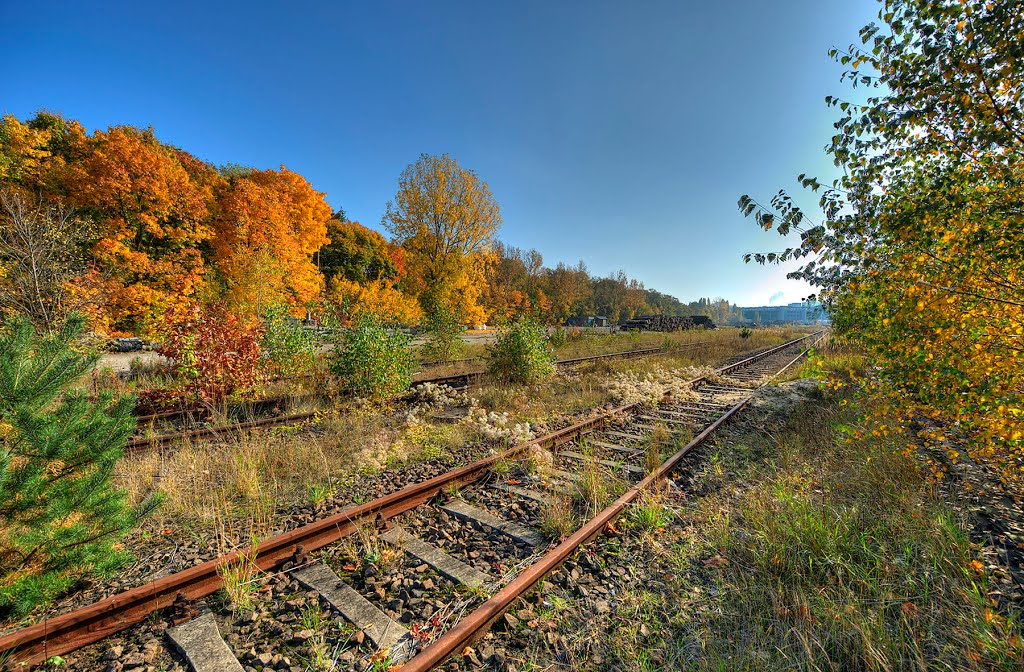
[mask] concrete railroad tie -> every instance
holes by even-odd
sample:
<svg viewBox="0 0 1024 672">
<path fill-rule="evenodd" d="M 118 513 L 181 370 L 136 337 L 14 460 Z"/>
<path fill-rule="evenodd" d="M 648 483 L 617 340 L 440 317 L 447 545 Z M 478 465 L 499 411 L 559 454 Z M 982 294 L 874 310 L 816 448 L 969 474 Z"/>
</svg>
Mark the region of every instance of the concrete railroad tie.
<svg viewBox="0 0 1024 672">
<path fill-rule="evenodd" d="M 353 588 L 344 582 L 328 567 L 320 562 L 293 571 L 292 575 L 309 588 L 315 590 L 349 621 L 363 631 L 377 649 L 390 649 L 392 662 L 398 663 L 406 659 L 410 652 L 408 631 L 375 606 Z"/>
<path fill-rule="evenodd" d="M 439 549 L 425 542 L 398 525 L 381 534 L 381 539 L 403 550 L 407 553 L 416 557 L 453 581 L 475 588 L 481 586 L 490 579 L 487 575 L 451 556 Z"/>
<path fill-rule="evenodd" d="M 198 617 L 167 630 L 167 635 L 195 672 L 243 672 L 243 668 L 221 636 L 214 616 L 209 612 Z"/>
<path fill-rule="evenodd" d="M 537 531 L 497 517 L 485 510 L 476 508 L 461 500 L 456 499 L 440 508 L 446 512 L 464 520 L 475 521 L 481 524 L 494 529 L 512 538 L 532 546 L 539 546 L 545 544 L 545 537 Z"/>
</svg>

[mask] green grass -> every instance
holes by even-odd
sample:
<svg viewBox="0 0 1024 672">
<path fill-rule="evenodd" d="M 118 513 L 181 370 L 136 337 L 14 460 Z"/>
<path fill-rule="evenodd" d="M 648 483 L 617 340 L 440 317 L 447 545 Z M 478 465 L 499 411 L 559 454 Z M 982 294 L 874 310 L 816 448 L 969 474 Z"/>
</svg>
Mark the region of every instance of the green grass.
<svg viewBox="0 0 1024 672">
<path fill-rule="evenodd" d="M 830 670 L 949 669 L 1021 669 L 1021 651 L 1012 647 L 1020 625 L 993 613 L 986 602 L 989 580 L 974 569 L 975 552 L 967 535 L 964 516 L 940 498 L 924 470 L 897 452 L 899 438 L 888 444 L 849 442 L 841 428 L 856 419 L 853 410 L 824 403 L 806 409 L 779 440 L 774 463 L 757 485 L 729 502 L 729 521 L 711 530 L 708 540 L 729 562 L 717 578 L 723 597 L 719 614 L 699 630 L 706 638 L 707 668 L 756 669 L 785 666 Z M 708 503 L 719 511 L 722 503 Z"/>
<path fill-rule="evenodd" d="M 999 610 L 991 592 L 997 588 L 969 537 L 967 514 L 955 493 L 936 483 L 907 449 L 906 436 L 854 439 L 848 428 L 862 421 L 853 398 L 824 393 L 798 407 L 785 426 L 746 424 L 730 427 L 704 451 L 695 467 L 702 495 L 692 495 L 683 503 L 647 496 L 626 510 L 622 538 L 602 537 L 602 555 L 638 577 L 618 593 L 615 612 L 596 622 L 559 621 L 559 632 L 565 640 L 594 643 L 567 653 L 574 669 L 617 670 L 1024 670 L 1020 615 Z M 838 353 L 829 348 L 815 366 L 827 374 L 861 366 L 860 356 L 843 344 Z M 543 668 L 552 661 L 540 650 L 527 649 L 521 656 Z M 610 549 L 621 544 L 621 560 Z"/>
<path fill-rule="evenodd" d="M 671 513 L 662 501 L 658 493 L 644 492 L 626 512 L 626 523 L 633 528 L 645 532 L 654 532 L 665 528 L 671 521 L 672 517 Z"/>
<path fill-rule="evenodd" d="M 751 485 L 704 499 L 683 524 L 699 526 L 700 545 L 677 544 L 675 552 L 705 558 L 704 568 L 714 585 L 712 596 L 690 606 L 701 616 L 681 620 L 668 609 L 650 619 L 661 661 L 688 659 L 695 669 L 749 669 L 880 670 L 919 669 L 1021 669 L 1020 623 L 994 611 L 985 596 L 993 586 L 974 561 L 976 554 L 966 532 L 964 516 L 944 502 L 924 471 L 897 450 L 898 438 L 890 444 L 849 442 L 840 428 L 856 419 L 850 407 L 821 402 L 806 407 L 779 436 L 771 462 L 756 464 L 740 476 Z M 699 652 L 681 650 L 682 641 L 701 641 Z M 684 591 L 692 575 L 675 588 Z"/>
</svg>

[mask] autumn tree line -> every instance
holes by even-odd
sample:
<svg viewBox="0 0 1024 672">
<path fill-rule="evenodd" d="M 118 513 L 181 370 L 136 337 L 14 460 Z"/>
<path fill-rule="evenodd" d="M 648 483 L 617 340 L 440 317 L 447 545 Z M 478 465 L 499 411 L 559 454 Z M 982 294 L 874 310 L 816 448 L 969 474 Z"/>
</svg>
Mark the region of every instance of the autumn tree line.
<svg viewBox="0 0 1024 672">
<path fill-rule="evenodd" d="M 500 207 L 483 180 L 448 156 L 422 156 L 401 174 L 396 195 L 387 205 L 382 224 L 390 239 L 334 211 L 304 177 L 286 168 L 262 170 L 232 164 L 216 167 L 158 139 L 152 130 L 120 125 L 90 133 L 78 122 L 47 111 L 25 121 L 6 115 L 0 129 L 0 310 L 27 315 L 39 326 L 49 328 L 73 311 L 86 315 L 91 329 L 106 334 L 155 334 L 161 322 L 192 304 L 220 303 L 244 319 L 261 318 L 271 306 L 285 306 L 295 316 L 318 312 L 327 303 L 348 319 L 369 313 L 409 326 L 439 312 L 464 325 L 506 321 L 515 314 L 528 313 L 546 323 L 558 323 L 575 314 L 602 314 L 615 321 L 646 313 L 689 314 L 691 309 L 674 298 L 648 289 L 621 273 L 607 278 L 592 277 L 584 265 L 545 267 L 540 252 L 505 246 L 496 238 L 501 222 Z M 726 303 L 701 299 L 700 311 L 723 320 L 733 308 Z"/>
</svg>

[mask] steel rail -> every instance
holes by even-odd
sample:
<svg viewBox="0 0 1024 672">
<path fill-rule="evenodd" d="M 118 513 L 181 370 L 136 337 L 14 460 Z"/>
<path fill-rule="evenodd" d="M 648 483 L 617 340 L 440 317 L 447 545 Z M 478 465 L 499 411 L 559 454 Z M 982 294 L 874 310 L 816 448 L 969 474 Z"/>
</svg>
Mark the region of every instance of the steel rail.
<svg viewBox="0 0 1024 672">
<path fill-rule="evenodd" d="M 753 390 L 652 472 L 584 525 L 572 535 L 527 568 L 512 581 L 413 658 L 399 668 L 403 672 L 426 672 L 436 667 L 480 636 L 522 595 L 559 566 L 582 545 L 602 534 L 607 528 L 641 492 L 671 472 L 689 452 L 701 444 L 734 415 L 748 404 L 763 384 Z M 769 379 L 766 383 L 774 379 L 807 354 L 809 348 L 804 350 Z"/>
<path fill-rule="evenodd" d="M 208 596 L 223 586 L 222 569 L 245 559 L 265 572 L 289 562 L 300 563 L 306 554 L 343 538 L 369 522 L 381 522 L 419 506 L 452 485 L 463 485 L 476 481 L 498 461 L 513 458 L 528 451 L 531 447 L 554 448 L 595 430 L 614 417 L 631 411 L 642 404 L 635 402 L 601 412 L 591 418 L 489 457 L 402 489 L 367 503 L 355 506 L 263 541 L 257 545 L 226 554 L 157 580 L 103 599 L 90 605 L 51 618 L 0 637 L 0 657 L 7 656 L 10 663 L 33 665 L 101 640 L 115 633 L 142 622 L 152 613 L 181 601 L 189 601 Z M 761 359 L 816 335 L 811 334 L 770 349 L 744 361 Z M 688 382 L 693 386 L 704 380 L 703 376 Z"/>
<path fill-rule="evenodd" d="M 602 412 L 594 417 L 484 459 L 410 486 L 362 505 L 355 506 L 266 540 L 257 545 L 227 554 L 155 581 L 101 600 L 91 605 L 43 621 L 0 638 L 0 653 L 13 652 L 10 662 L 37 664 L 54 655 L 60 655 L 97 641 L 142 621 L 155 611 L 170 606 L 181 596 L 189 600 L 205 597 L 223 586 L 221 570 L 245 558 L 251 559 L 261 570 L 268 570 L 329 544 L 355 531 L 359 526 L 379 519 L 387 519 L 421 505 L 451 485 L 463 485 L 475 481 L 497 461 L 514 457 L 534 446 L 553 448 L 591 431 L 619 413 L 628 411 L 635 403 Z"/>
<path fill-rule="evenodd" d="M 218 436 L 224 433 L 231 433 L 264 426 L 282 424 L 310 419 L 316 416 L 317 411 L 312 411 L 282 416 L 276 416 L 227 425 L 189 430 L 173 433 L 129 439 L 125 447 L 125 453 L 129 455 L 162 446 L 175 441 L 188 438 L 197 439 Z"/>
</svg>

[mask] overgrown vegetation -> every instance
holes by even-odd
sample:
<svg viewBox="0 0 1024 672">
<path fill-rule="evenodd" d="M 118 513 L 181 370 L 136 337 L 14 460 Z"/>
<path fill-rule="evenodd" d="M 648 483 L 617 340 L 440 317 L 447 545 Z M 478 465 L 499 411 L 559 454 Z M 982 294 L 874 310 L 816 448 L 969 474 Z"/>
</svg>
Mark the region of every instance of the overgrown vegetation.
<svg viewBox="0 0 1024 672">
<path fill-rule="evenodd" d="M 629 526 L 644 532 L 656 532 L 661 530 L 671 522 L 671 514 L 663 503 L 660 492 L 644 491 L 637 500 L 628 509 L 626 513 L 626 521 Z"/>
<path fill-rule="evenodd" d="M 270 307 L 265 311 L 261 342 L 261 348 L 264 355 L 269 362 L 273 375 L 281 377 L 292 377 L 313 373 L 316 369 L 317 351 L 321 340 L 311 331 L 304 328 L 302 322 L 291 316 L 286 305 L 279 304 Z"/>
<path fill-rule="evenodd" d="M 117 466 L 117 481 L 129 491 L 131 501 L 141 501 L 154 487 L 164 494 L 166 500 L 145 529 L 185 528 L 215 532 L 221 545 L 211 551 L 229 551 L 270 534 L 279 523 L 281 512 L 292 506 L 344 497 L 357 478 L 422 460 L 463 454 L 467 446 L 491 440 L 472 417 L 460 422 L 433 421 L 427 413 L 417 414 L 417 422 L 410 424 L 406 408 L 391 412 L 376 405 L 361 405 L 356 402 L 322 413 L 314 423 L 320 431 L 312 432 L 299 425 L 228 436 L 212 450 L 206 442 L 184 442 L 165 453 L 148 453 L 126 457 Z M 775 344 L 792 335 L 784 330 L 756 330 L 751 342 L 741 342 L 733 329 L 704 334 L 713 344 L 699 350 L 682 350 L 658 357 L 615 361 L 574 371 L 571 376 L 556 376 L 543 384 L 528 387 L 484 384 L 473 394 L 482 410 L 509 415 L 505 428 L 528 422 L 535 427 L 567 414 L 609 403 L 609 391 L 601 384 L 615 371 L 658 372 L 665 368 L 686 367 L 723 361 L 744 349 Z M 695 335 L 678 334 L 684 341 Z"/>
<path fill-rule="evenodd" d="M 364 315 L 348 328 L 336 330 L 337 336 L 332 355 L 331 370 L 339 378 L 342 389 L 358 395 L 381 400 L 392 399 L 407 391 L 411 384 L 413 357 L 409 336 L 372 315 Z"/>
<path fill-rule="evenodd" d="M 576 529 L 577 525 L 574 514 L 571 499 L 561 494 L 553 492 L 548 495 L 548 499 L 541 504 L 541 518 L 539 526 L 541 533 L 550 538 L 556 540 L 568 538 Z"/>
<path fill-rule="evenodd" d="M 111 485 L 112 472 L 135 425 L 131 398 L 102 394 L 92 401 L 83 393 L 70 391 L 70 386 L 93 366 L 97 357 L 81 355 L 74 350 L 74 340 L 82 331 L 84 320 L 73 316 L 58 330 L 38 336 L 28 318 L 9 319 L 0 329 L 0 546 L 0 612 L 22 615 L 70 587 L 83 576 L 108 573 L 128 558 L 118 540 L 157 504 L 157 498 L 146 498 L 136 507 L 128 506 L 124 492 Z"/>
<path fill-rule="evenodd" d="M 522 384 L 538 381 L 551 375 L 554 371 L 554 358 L 545 329 L 530 317 L 522 316 L 517 318 L 497 335 L 496 339 L 488 354 L 487 372 L 499 381 Z"/>
<path fill-rule="evenodd" d="M 915 458 L 915 437 L 894 431 L 883 438 L 860 436 L 852 428 L 866 413 L 846 390 L 837 395 L 820 395 L 792 408 L 784 426 L 751 422 L 728 426 L 689 468 L 695 487 L 647 493 L 627 509 L 619 534 L 605 537 L 580 555 L 600 554 L 602 565 L 592 576 L 603 582 L 618 574 L 623 580 L 606 583 L 614 603 L 608 615 L 594 615 L 595 596 L 579 595 L 568 582 L 564 592 L 544 591 L 544 605 L 569 596 L 553 629 L 561 644 L 556 652 L 534 638 L 511 658 L 520 669 L 544 669 L 558 661 L 581 669 L 804 670 L 1018 670 L 1024 663 L 1018 605 L 1007 599 L 1009 578 L 992 564 L 996 556 L 970 540 L 968 514 L 957 491 L 936 486 L 930 471 Z M 837 368 L 826 356 L 822 368 Z"/>
<path fill-rule="evenodd" d="M 428 310 L 424 325 L 427 337 L 427 341 L 421 350 L 430 361 L 446 361 L 458 358 L 465 348 L 465 344 L 461 337 L 465 327 L 464 319 L 457 308 L 438 302 Z"/>
<path fill-rule="evenodd" d="M 259 582 L 262 572 L 254 560 L 259 550 L 255 547 L 248 553 L 240 553 L 237 560 L 232 564 L 219 567 L 218 572 L 224 583 L 224 593 L 233 612 L 254 612 L 257 591 L 260 587 Z"/>
<path fill-rule="evenodd" d="M 171 390 L 156 390 L 156 396 L 184 399 L 188 401 L 219 401 L 237 391 L 251 390 L 265 379 L 265 369 L 261 348 L 262 331 L 256 322 L 248 322 L 232 311 L 223 303 L 208 304 L 190 303 L 167 313 L 159 353 L 172 360 L 176 376 Z"/>
<path fill-rule="evenodd" d="M 924 470 L 902 449 L 909 437 L 899 434 L 884 438 L 854 438 L 851 428 L 859 416 L 856 408 L 820 403 L 796 414 L 773 451 L 773 462 L 748 475 L 754 486 L 703 502 L 696 517 L 711 521 L 704 541 L 715 561 L 721 604 L 695 634 L 704 640 L 707 668 L 762 669 L 786 665 L 822 669 L 1018 669 L 1024 661 L 1019 621 L 997 609 L 990 596 L 993 586 L 968 537 L 963 512 L 949 506 Z"/>
</svg>

